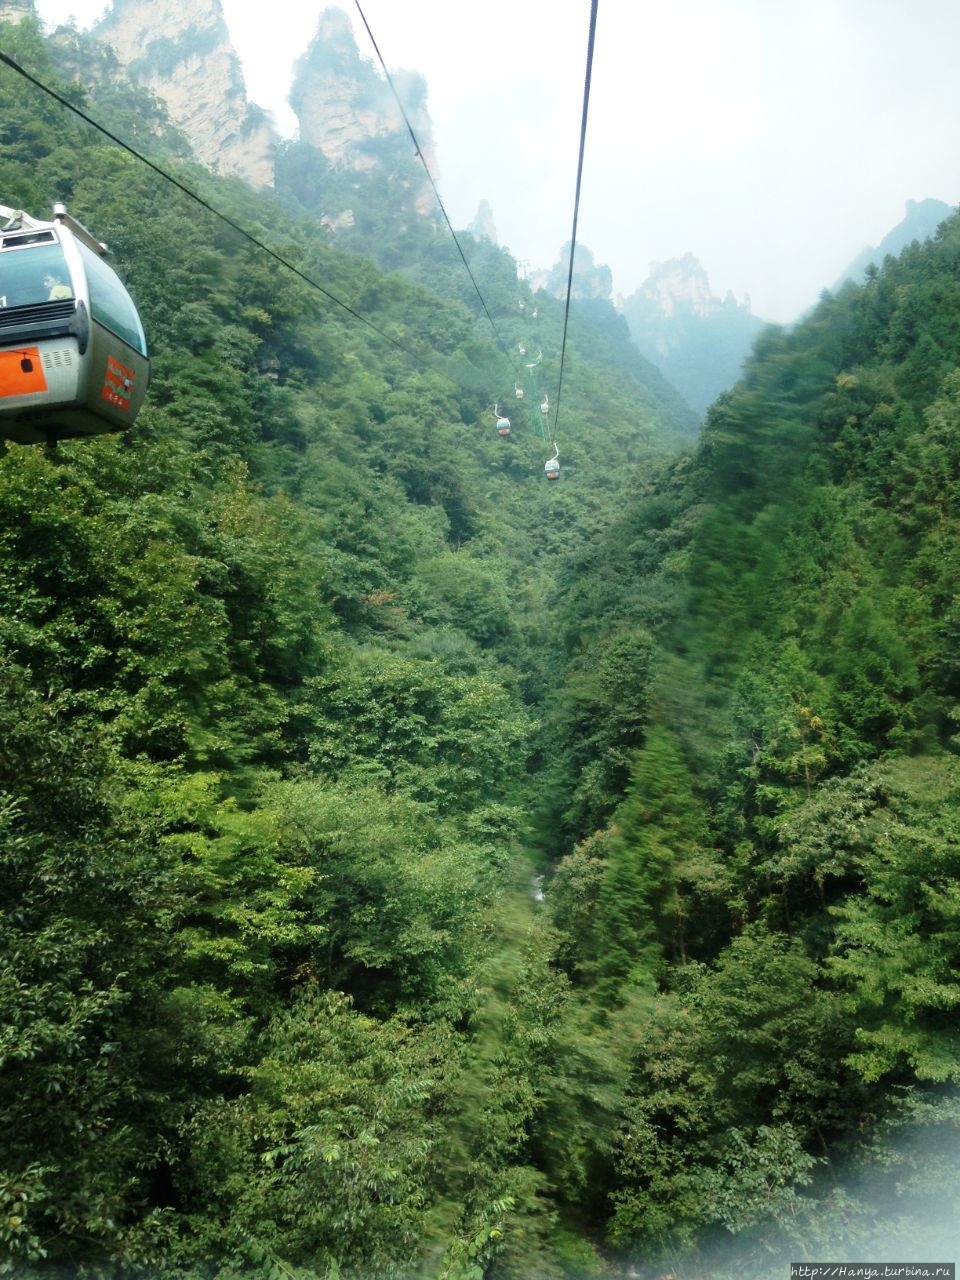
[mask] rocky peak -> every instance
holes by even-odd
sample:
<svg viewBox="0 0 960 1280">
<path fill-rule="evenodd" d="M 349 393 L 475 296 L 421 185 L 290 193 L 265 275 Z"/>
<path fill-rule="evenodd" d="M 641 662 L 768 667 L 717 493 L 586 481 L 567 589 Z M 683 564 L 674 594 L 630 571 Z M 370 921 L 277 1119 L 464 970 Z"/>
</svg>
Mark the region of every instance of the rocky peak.
<svg viewBox="0 0 960 1280">
<path fill-rule="evenodd" d="M 390 85 L 373 63 L 359 55 L 349 17 L 337 7 L 322 11 L 314 39 L 297 64 L 289 101 L 299 121 L 301 142 L 314 147 L 335 167 L 361 172 L 388 165 L 393 158 L 411 158 L 414 146 Z M 437 177 L 432 127 L 428 111 L 426 81 L 419 72 L 391 71 L 392 80 L 420 146 L 422 156 L 433 178 Z M 434 198 L 425 172 L 413 193 L 413 206 L 421 212 L 432 211 Z"/>
<path fill-rule="evenodd" d="M 697 258 L 689 252 L 678 258 L 652 263 L 649 276 L 634 294 L 618 300 L 619 309 L 629 325 L 631 336 L 643 355 L 654 363 L 697 412 L 704 412 L 720 392 L 736 383 L 743 361 L 764 322 L 751 314 L 748 300 L 739 303 L 730 291 L 723 297 L 712 295 L 707 273 Z"/>
<path fill-rule="evenodd" d="M 132 76 L 164 103 L 173 122 L 184 132 L 198 160 L 220 173 L 238 177 L 257 187 L 273 185 L 277 138 L 264 113 L 248 102 L 240 61 L 231 43 L 219 0 L 180 0 L 177 5 L 149 0 L 117 0 L 93 31 L 98 39 L 112 47 Z"/>
<path fill-rule="evenodd" d="M 651 263 L 649 275 L 639 290 L 644 299 L 653 304 L 663 316 L 670 317 L 681 311 L 701 317 L 707 317 L 718 304 L 711 294 L 708 275 L 696 257 L 688 252 L 682 257 Z"/>
<path fill-rule="evenodd" d="M 610 301 L 612 293 L 612 273 L 610 267 L 596 262 L 592 251 L 585 245 L 578 243 L 575 248 L 573 273 L 571 282 L 571 296 L 578 300 L 597 299 Z M 569 275 L 570 241 L 561 248 L 558 262 L 549 270 L 533 271 L 528 278 L 532 290 L 542 289 L 561 300 L 566 294 Z"/>
<path fill-rule="evenodd" d="M 486 239 L 495 244 L 499 243 L 492 209 L 490 203 L 485 199 L 480 199 L 476 214 L 468 229 L 475 239 Z"/>
</svg>

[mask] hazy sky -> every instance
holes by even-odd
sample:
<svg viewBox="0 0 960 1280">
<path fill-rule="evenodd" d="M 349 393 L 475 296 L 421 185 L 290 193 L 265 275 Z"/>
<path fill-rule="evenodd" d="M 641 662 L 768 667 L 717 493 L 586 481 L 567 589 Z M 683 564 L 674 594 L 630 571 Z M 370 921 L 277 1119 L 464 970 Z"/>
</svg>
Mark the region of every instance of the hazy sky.
<svg viewBox="0 0 960 1280">
<path fill-rule="evenodd" d="M 715 293 L 749 294 L 753 311 L 767 320 L 791 321 L 831 285 L 860 249 L 877 243 L 903 216 L 906 199 L 934 198 L 960 204 L 960 2 L 950 0 L 600 0 L 578 239 L 612 269 L 615 293 L 631 293 L 647 276 L 650 263 L 692 252 L 701 260 Z M 387 66 L 423 72 L 437 150 L 437 184 L 455 227 L 469 224 L 482 197 L 491 202 L 500 242 L 533 266 L 551 266 L 570 237 L 590 10 L 587 0 L 360 0 Z M 273 16 L 261 0 L 220 0 L 253 100 L 271 112 L 284 135 L 296 125 L 286 103 L 295 59 L 308 47 L 324 4 L 285 3 Z M 106 8 L 104 0 L 38 0 L 37 9 L 48 24 L 73 16 L 86 27 Z M 354 19 L 361 53 L 375 57 L 352 0 L 338 5 Z"/>
</svg>

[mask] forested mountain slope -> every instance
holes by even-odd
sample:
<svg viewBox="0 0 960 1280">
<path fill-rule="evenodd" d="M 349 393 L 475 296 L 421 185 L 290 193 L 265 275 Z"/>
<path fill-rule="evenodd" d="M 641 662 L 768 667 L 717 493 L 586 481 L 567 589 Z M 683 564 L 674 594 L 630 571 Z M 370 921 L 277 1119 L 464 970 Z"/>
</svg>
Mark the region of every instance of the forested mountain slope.
<svg viewBox="0 0 960 1280">
<path fill-rule="evenodd" d="M 113 74 L 82 94 L 71 75 L 104 56 L 84 36 L 46 48 L 34 23 L 2 28 L 2 47 L 33 74 L 87 108 L 323 286 L 319 292 L 5 67 L 0 78 L 0 188 L 5 202 L 43 214 L 57 198 L 108 242 L 142 312 L 154 354 L 150 399 L 131 434 L 46 450 L 10 447 L 0 459 L 0 725 L 2 899 L 0 1245 L 12 1274 L 193 1276 L 251 1274 L 468 1275 L 498 1256 L 522 1274 L 555 1233 L 547 1176 L 532 1156 L 530 1128 L 542 1105 L 540 1031 L 564 1003 L 563 986 L 531 939 L 533 866 L 523 843 L 550 622 L 544 602 L 569 553 L 605 525 L 610 507 L 690 425 L 637 378 L 624 336 L 613 353 L 588 316 L 572 319 L 563 483 L 547 483 L 537 398 L 512 404 L 513 435 L 497 437 L 493 402 L 513 396 L 516 359 L 505 356 L 476 300 L 333 250 L 313 218 L 176 161 L 186 151 L 158 108 Z M 505 348 L 541 342 L 540 393 L 556 384 L 561 313 L 546 299 L 531 333 L 513 262 L 490 247 L 476 269 Z M 452 280 L 451 261 L 438 253 L 435 274 Z"/>
<path fill-rule="evenodd" d="M 713 406 L 697 457 L 670 464 L 579 562 L 556 606 L 569 695 L 549 720 L 560 743 L 550 766 L 553 791 L 570 798 L 561 820 L 573 851 L 559 866 L 547 897 L 560 962 L 585 1008 L 629 1018 L 638 1040 L 609 1172 L 607 1236 L 635 1256 L 731 1275 L 803 1257 L 956 1256 L 958 1240 L 958 844 L 956 631 L 960 454 L 960 220 L 954 218 L 925 246 L 913 245 L 860 288 L 848 285 L 790 334 L 768 329 L 738 386 Z"/>
<path fill-rule="evenodd" d="M 830 300 L 792 334 L 768 330 L 741 384 L 714 407 L 696 453 L 682 407 L 645 374 L 614 315 L 585 305 L 571 319 L 557 483 L 546 482 L 537 398 L 511 403 L 512 436 L 497 437 L 492 406 L 513 396 L 520 346 L 543 351 L 537 395 L 556 383 L 560 305 L 519 285 L 510 258 L 487 243 L 469 246 L 501 342 L 432 227 L 406 223 L 393 271 L 331 248 L 306 201 L 257 195 L 176 161 L 182 142 L 134 86 L 90 88 L 89 108 L 368 320 L 351 315 L 5 68 L 0 68 L 0 186 L 3 202 L 41 213 L 60 198 L 108 244 L 141 309 L 155 358 L 149 402 L 129 436 L 39 449 L 12 446 L 0 459 L 0 1250 L 10 1275 L 175 1280 L 261 1276 L 494 1278 L 764 1274 L 772 1258 L 949 1253 L 956 1210 L 957 809 L 955 612 L 960 229 L 950 222 L 939 238 Z M 50 52 L 30 23 L 0 30 L 3 50 L 70 96 L 69 70 L 98 55 L 85 41 Z"/>
</svg>

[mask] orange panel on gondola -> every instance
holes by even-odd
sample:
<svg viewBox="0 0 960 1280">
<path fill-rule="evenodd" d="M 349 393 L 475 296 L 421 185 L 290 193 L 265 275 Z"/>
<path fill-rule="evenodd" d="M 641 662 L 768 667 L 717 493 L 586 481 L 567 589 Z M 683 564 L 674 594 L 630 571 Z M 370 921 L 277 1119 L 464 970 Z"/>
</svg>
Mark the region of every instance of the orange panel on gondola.
<svg viewBox="0 0 960 1280">
<path fill-rule="evenodd" d="M 103 387 L 101 391 L 101 398 L 121 409 L 129 409 L 132 391 L 135 380 L 135 371 L 108 355 Z"/>
<path fill-rule="evenodd" d="M 0 397 L 4 397 L 44 392 L 48 389 L 38 348 L 33 347 L 10 351 L 0 351 Z"/>
</svg>

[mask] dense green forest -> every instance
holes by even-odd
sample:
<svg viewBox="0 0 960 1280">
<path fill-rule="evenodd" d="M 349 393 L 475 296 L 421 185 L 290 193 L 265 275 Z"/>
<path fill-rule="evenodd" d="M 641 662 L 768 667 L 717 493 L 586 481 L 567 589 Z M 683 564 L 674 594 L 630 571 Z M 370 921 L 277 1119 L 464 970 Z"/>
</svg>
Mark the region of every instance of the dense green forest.
<svg viewBox="0 0 960 1280">
<path fill-rule="evenodd" d="M 741 381 L 714 404 L 699 439 L 693 417 L 632 346 L 621 318 L 603 301 L 573 307 L 563 392 L 560 481 L 546 482 L 538 396 L 557 384 L 562 307 L 518 281 L 514 262 L 493 244 L 465 239 L 488 317 L 441 228 L 406 217 L 392 236 L 386 191 L 369 182 L 369 245 L 330 240 L 312 203 L 331 174 L 292 147 L 274 193 L 260 196 L 194 166 L 174 129 L 85 36 L 46 41 L 32 21 L 0 27 L 1 47 L 296 265 L 298 276 L 16 75 L 0 67 L 0 201 L 42 216 L 58 198 L 110 245 L 153 344 L 149 402 L 128 435 L 42 448 L 10 445 L 0 459 L 0 1276 L 149 1280 L 568 1280 L 785 1274 L 785 1261 L 844 1256 L 955 1259 L 959 1216 L 960 938 L 960 220 L 831 297 L 794 331 L 765 330 Z M 519 345 L 544 352 L 524 402 L 512 401 Z M 496 435 L 495 402 L 510 402 L 511 437 Z"/>
</svg>

